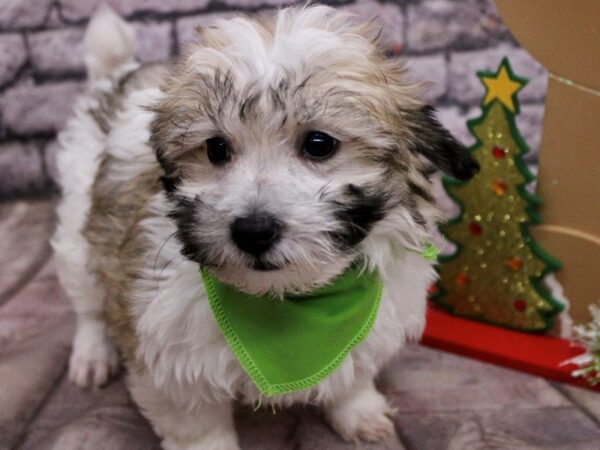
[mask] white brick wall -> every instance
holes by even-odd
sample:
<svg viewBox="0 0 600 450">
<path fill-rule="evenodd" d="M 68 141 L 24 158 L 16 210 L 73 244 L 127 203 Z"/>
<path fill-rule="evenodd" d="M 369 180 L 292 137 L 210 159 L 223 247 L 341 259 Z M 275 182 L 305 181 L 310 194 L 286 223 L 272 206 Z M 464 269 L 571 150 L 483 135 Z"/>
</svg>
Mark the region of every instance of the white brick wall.
<svg viewBox="0 0 600 450">
<path fill-rule="evenodd" d="M 370 20 L 375 18 L 383 30 L 382 37 L 383 44 L 389 47 L 394 45 L 402 43 L 404 35 L 404 15 L 400 5 L 394 2 L 386 3 L 380 3 L 375 0 L 360 0 L 345 7 L 345 9 L 357 14 L 365 20 Z"/>
<path fill-rule="evenodd" d="M 85 77 L 82 60 L 82 38 L 87 21 L 101 0 L 0 0 L 0 198 L 13 195 L 42 194 L 52 185 L 54 145 L 53 136 L 64 124 L 77 94 L 83 87 Z M 523 113 L 520 118 L 521 131 L 534 151 L 538 149 L 546 81 L 545 70 L 514 42 L 489 0 L 328 0 L 328 3 L 349 9 L 366 18 L 378 17 L 383 27 L 383 40 L 392 55 L 406 57 L 414 81 L 428 81 L 432 83 L 424 98 L 439 108 L 441 121 L 466 143 L 473 142 L 465 127 L 466 118 L 476 116 L 483 89 L 474 72 L 495 68 L 503 56 L 508 56 L 516 72 L 531 79 L 520 95 Z M 216 18 L 231 16 L 237 10 L 261 10 L 304 1 L 283 0 L 105 0 L 132 23 L 137 35 L 136 55 L 143 62 L 166 60 L 182 49 L 182 44 L 194 38 L 197 25 L 206 25 Z"/>
<path fill-rule="evenodd" d="M 192 42 L 196 39 L 196 29 L 199 27 L 209 26 L 211 23 L 220 18 L 227 18 L 235 15 L 235 13 L 210 13 L 206 14 L 198 14 L 185 17 L 178 20 L 176 24 L 176 29 L 178 40 L 178 49 L 181 53 L 187 43 Z"/>
<path fill-rule="evenodd" d="M 448 70 L 445 58 L 445 54 L 434 54 L 418 56 L 409 56 L 405 58 L 407 66 L 410 70 L 410 81 L 415 83 L 422 82 L 428 83 L 427 88 L 423 95 L 427 101 L 435 104 L 441 101 L 446 96 L 448 85 Z"/>
<path fill-rule="evenodd" d="M 30 60 L 33 70 L 38 73 L 52 73 L 61 74 L 67 72 L 81 72 L 84 70 L 83 55 L 83 41 L 84 29 L 77 27 L 66 27 L 61 29 L 49 30 L 29 33 L 28 38 L 30 53 Z"/>
<path fill-rule="evenodd" d="M 169 59 L 172 55 L 173 44 L 172 35 L 173 25 L 169 22 L 161 22 L 150 20 L 132 22 L 136 37 L 135 47 L 135 54 L 138 60 L 145 62 L 150 62 L 163 61 Z"/>
<path fill-rule="evenodd" d="M 25 63 L 27 59 L 27 55 L 24 37 L 18 33 L 7 33 L 0 36 L 0 87 L 13 79 L 19 70 Z"/>
<path fill-rule="evenodd" d="M 495 10 L 489 7 L 489 2 L 483 2 L 479 0 L 462 0 L 458 1 L 438 0 L 429 0 L 421 2 L 409 2 L 407 13 L 407 47 L 413 52 L 425 52 L 438 51 L 453 47 L 469 47 L 480 48 L 504 38 L 506 34 L 506 29 L 498 19 Z"/>
<path fill-rule="evenodd" d="M 25 143 L 11 142 L 13 143 L 0 144 L 0 172 L 1 176 L 0 185 L 0 198 L 14 196 L 29 195 L 49 190 L 48 179 L 45 172 L 44 163 L 39 142 L 31 141 Z"/>
<path fill-rule="evenodd" d="M 82 88 L 82 82 L 72 81 L 56 82 L 36 85 L 28 81 L 7 89 L 0 100 L 0 105 L 5 126 L 15 134 L 24 137 L 38 133 L 52 133 L 63 126 L 70 113 L 74 100 Z"/>
<path fill-rule="evenodd" d="M 3 0 L 0 3 L 0 28 L 4 30 L 19 29 L 25 27 L 38 27 L 43 25 L 47 18 L 53 0 Z"/>
</svg>

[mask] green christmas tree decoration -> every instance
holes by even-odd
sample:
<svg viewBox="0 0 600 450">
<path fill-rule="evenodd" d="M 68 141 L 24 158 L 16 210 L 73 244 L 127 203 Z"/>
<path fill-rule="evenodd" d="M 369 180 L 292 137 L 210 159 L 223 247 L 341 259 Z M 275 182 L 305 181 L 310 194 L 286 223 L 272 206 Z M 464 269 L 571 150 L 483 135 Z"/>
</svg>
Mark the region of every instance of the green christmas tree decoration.
<svg viewBox="0 0 600 450">
<path fill-rule="evenodd" d="M 525 188 L 534 178 L 521 158 L 529 151 L 515 124 L 515 117 L 519 112 L 517 94 L 528 80 L 514 75 L 509 63 L 505 57 L 495 73 L 479 71 L 478 76 L 486 88 L 481 117 L 468 122 L 469 131 L 478 140 L 470 150 L 481 166 L 480 172 L 471 180 L 464 182 L 447 177 L 442 180 L 446 191 L 461 207 L 460 214 L 440 228 L 444 236 L 457 246 L 453 254 L 440 257 L 439 273 L 440 278 L 431 295 L 433 301 L 455 314 L 520 330 L 539 331 L 552 327 L 552 318 L 564 308 L 547 290 L 542 281 L 545 275 L 559 268 L 561 264 L 542 250 L 530 236 L 529 226 L 541 222 L 536 210 L 541 200 Z"/>
</svg>

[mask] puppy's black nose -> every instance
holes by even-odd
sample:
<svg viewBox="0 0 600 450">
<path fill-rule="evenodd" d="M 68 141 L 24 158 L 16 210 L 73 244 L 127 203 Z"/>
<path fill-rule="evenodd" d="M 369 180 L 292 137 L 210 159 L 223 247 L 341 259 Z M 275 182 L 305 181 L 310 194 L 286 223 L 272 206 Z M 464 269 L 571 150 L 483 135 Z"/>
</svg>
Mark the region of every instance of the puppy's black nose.
<svg viewBox="0 0 600 450">
<path fill-rule="evenodd" d="M 281 232 L 281 224 L 276 218 L 269 214 L 263 213 L 259 213 L 236 219 L 231 226 L 231 236 L 236 245 L 242 250 L 257 257 L 267 251 L 273 244 L 279 240 Z"/>
</svg>

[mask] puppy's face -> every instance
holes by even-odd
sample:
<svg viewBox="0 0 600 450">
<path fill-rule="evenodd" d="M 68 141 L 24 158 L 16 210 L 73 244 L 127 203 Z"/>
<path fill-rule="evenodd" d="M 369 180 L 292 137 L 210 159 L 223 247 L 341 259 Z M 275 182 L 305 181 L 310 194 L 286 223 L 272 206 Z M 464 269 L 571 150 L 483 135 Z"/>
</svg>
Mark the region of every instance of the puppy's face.
<svg viewBox="0 0 600 450">
<path fill-rule="evenodd" d="M 353 23 L 351 17 L 322 6 L 299 10 L 284 10 L 271 22 L 236 18 L 201 32 L 201 44 L 193 48 L 183 57 L 167 84 L 152 129 L 152 142 L 165 173 L 163 183 L 173 207 L 170 217 L 175 221 L 185 257 L 213 269 L 217 276 L 248 291 L 259 292 L 309 289 L 338 275 L 358 255 L 371 233 L 416 235 L 423 231 L 433 211 L 420 154 L 459 178 L 469 177 L 477 168 L 466 150 L 456 143 L 415 97 L 414 88 L 405 84 L 403 67 L 396 61 L 386 60 L 373 42 L 371 27 Z"/>
</svg>

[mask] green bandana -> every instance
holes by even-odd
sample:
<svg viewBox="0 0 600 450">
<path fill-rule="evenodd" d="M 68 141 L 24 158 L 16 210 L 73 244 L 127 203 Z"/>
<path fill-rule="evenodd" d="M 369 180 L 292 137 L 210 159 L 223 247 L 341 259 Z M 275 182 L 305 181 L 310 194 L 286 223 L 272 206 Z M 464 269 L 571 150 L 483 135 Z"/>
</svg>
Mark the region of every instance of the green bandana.
<svg viewBox="0 0 600 450">
<path fill-rule="evenodd" d="M 329 284 L 307 294 L 286 296 L 283 300 L 265 296 L 249 295 L 217 280 L 205 270 L 201 272 L 210 305 L 217 322 L 228 344 L 247 373 L 262 393 L 268 396 L 284 394 L 307 389 L 316 385 L 338 367 L 351 350 L 367 336 L 375 320 L 382 291 L 382 284 L 377 272 L 363 271 L 355 264 Z"/>
</svg>

